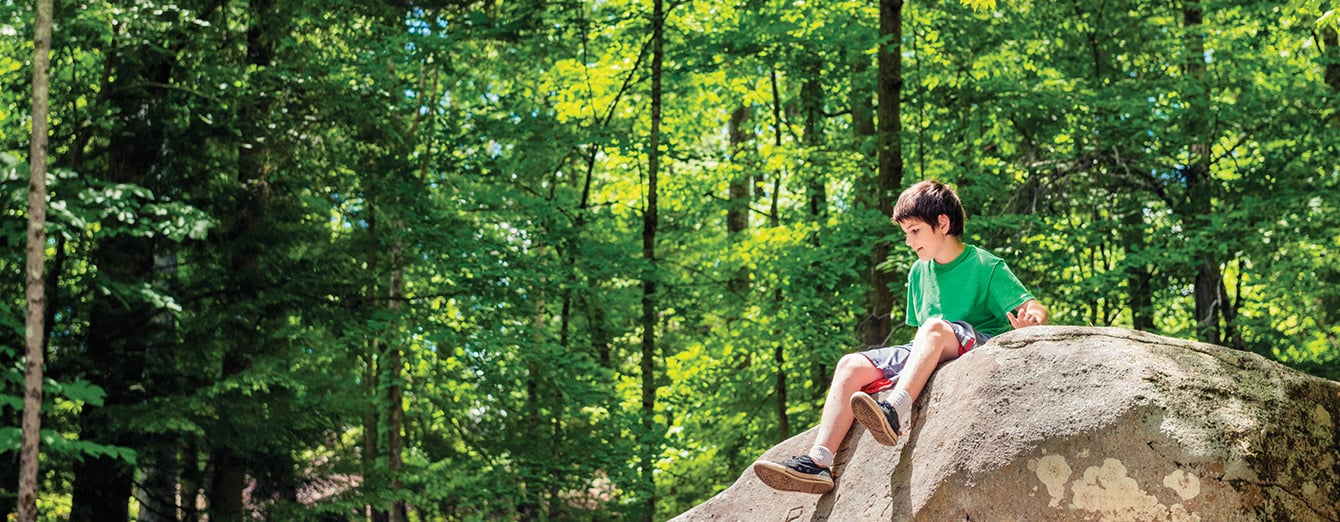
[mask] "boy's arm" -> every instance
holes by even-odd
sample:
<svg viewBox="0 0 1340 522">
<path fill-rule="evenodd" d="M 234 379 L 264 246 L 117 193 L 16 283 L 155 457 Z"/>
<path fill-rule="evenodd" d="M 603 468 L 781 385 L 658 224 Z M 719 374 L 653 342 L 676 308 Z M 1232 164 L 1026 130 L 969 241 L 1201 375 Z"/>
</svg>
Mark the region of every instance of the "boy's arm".
<svg viewBox="0 0 1340 522">
<path fill-rule="evenodd" d="M 1049 317 L 1047 309 L 1037 299 L 1032 299 L 1017 308 L 1012 312 L 1007 312 L 1006 316 L 1015 329 L 1031 326 L 1042 325 L 1046 325 Z"/>
</svg>

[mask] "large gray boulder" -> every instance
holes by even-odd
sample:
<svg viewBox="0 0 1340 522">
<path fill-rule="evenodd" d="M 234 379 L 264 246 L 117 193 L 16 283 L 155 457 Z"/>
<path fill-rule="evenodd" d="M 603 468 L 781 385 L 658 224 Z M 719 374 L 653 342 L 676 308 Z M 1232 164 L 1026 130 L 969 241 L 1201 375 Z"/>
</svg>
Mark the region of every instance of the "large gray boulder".
<svg viewBox="0 0 1340 522">
<path fill-rule="evenodd" d="M 1116 328 L 1033 327 L 1007 333 L 937 370 L 918 404 L 910 432 L 894 447 L 882 446 L 857 424 L 838 453 L 836 489 L 824 495 L 779 492 L 766 487 L 748 468 L 732 487 L 675 519 L 768 521 L 823 520 L 1130 520 L 1135 521 L 1340 520 L 1340 383 L 1308 376 L 1247 352 Z M 814 437 L 812 429 L 767 451 L 761 459 L 779 460 L 807 451 Z"/>
</svg>

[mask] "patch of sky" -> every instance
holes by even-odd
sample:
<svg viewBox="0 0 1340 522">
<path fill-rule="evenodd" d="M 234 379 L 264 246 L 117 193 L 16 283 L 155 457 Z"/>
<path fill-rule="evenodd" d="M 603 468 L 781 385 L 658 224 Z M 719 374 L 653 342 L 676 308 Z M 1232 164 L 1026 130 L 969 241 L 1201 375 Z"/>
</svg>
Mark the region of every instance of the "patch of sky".
<svg viewBox="0 0 1340 522">
<path fill-rule="evenodd" d="M 432 26 L 426 21 L 422 19 L 425 14 L 422 8 L 415 8 L 410 11 L 406 18 L 406 24 L 407 28 L 411 34 L 415 34 L 423 36 L 428 36 L 432 34 Z"/>
</svg>

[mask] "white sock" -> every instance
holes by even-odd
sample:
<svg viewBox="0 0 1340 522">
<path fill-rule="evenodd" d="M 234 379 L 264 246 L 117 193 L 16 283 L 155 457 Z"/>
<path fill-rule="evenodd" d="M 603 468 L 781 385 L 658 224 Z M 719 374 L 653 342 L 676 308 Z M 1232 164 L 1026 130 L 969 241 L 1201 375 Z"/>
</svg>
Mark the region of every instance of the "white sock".
<svg viewBox="0 0 1340 522">
<path fill-rule="evenodd" d="M 816 465 L 826 468 L 830 468 L 833 464 L 836 455 L 830 450 L 824 446 L 820 445 L 816 445 L 810 450 L 809 455 Z"/>
<path fill-rule="evenodd" d="M 894 408 L 901 425 L 893 427 L 899 431 L 904 431 L 910 420 L 913 402 L 909 394 L 905 391 L 899 390 L 890 397 L 889 402 Z"/>
</svg>

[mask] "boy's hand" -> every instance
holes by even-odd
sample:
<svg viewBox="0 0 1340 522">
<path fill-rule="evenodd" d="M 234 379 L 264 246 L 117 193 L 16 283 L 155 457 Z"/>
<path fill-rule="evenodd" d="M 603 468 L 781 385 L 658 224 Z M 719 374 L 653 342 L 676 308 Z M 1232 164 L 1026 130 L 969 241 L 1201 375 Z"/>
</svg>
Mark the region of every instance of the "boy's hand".
<svg viewBox="0 0 1340 522">
<path fill-rule="evenodd" d="M 1047 313 L 1045 307 L 1035 300 L 1030 300 L 1013 312 L 1007 312 L 1007 318 L 1015 329 L 1046 324 L 1047 318 Z"/>
<path fill-rule="evenodd" d="M 1036 316 L 1021 312 L 1019 316 L 1016 317 L 1012 312 L 1007 312 L 1007 318 L 1015 329 L 1031 326 L 1041 325 L 1042 323 Z"/>
</svg>

